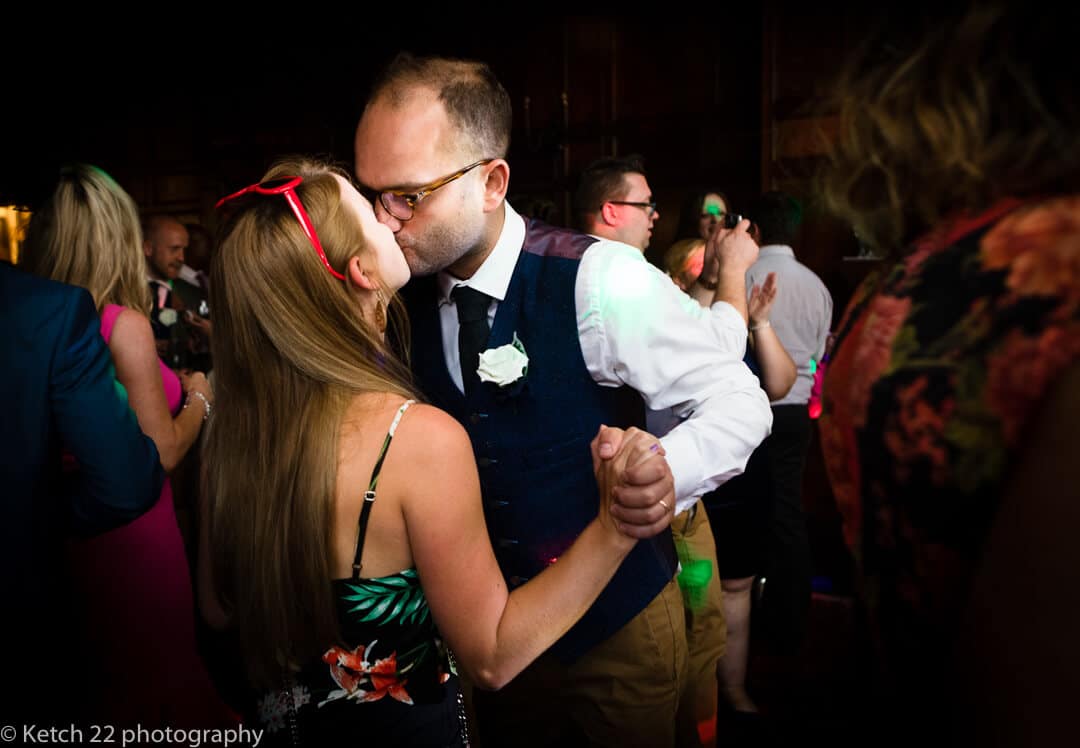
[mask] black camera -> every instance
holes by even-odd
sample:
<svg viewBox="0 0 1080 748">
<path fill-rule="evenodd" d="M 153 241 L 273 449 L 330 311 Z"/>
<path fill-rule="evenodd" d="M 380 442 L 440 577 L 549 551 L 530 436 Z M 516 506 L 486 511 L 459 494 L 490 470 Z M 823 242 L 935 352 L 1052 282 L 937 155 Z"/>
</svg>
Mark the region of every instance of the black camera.
<svg viewBox="0 0 1080 748">
<path fill-rule="evenodd" d="M 739 214 L 728 212 L 723 214 L 722 220 L 722 224 L 725 229 L 733 229 L 744 217 Z"/>
</svg>

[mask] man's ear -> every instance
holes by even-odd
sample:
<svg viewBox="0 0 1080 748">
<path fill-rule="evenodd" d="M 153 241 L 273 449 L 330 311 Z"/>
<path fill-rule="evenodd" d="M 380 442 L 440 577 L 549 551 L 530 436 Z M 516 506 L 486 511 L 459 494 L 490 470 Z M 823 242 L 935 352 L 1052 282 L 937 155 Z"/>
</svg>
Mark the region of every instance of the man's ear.
<svg viewBox="0 0 1080 748">
<path fill-rule="evenodd" d="M 618 211 L 615 205 L 610 202 L 604 202 L 601 208 L 600 215 L 601 218 L 604 223 L 610 226 L 618 226 L 619 224 Z"/>
<path fill-rule="evenodd" d="M 152 246 L 150 240 L 144 240 L 142 244 L 143 252 L 144 252 L 144 256 L 149 257 L 152 255 Z"/>
<path fill-rule="evenodd" d="M 482 168 L 484 172 L 484 212 L 491 212 L 497 209 L 505 199 L 509 184 L 509 164 L 503 159 L 496 159 Z"/>
<path fill-rule="evenodd" d="M 347 275 L 352 285 L 370 291 L 375 291 L 379 288 L 375 280 L 364 268 L 358 256 L 354 256 L 349 259 L 347 267 Z"/>
</svg>

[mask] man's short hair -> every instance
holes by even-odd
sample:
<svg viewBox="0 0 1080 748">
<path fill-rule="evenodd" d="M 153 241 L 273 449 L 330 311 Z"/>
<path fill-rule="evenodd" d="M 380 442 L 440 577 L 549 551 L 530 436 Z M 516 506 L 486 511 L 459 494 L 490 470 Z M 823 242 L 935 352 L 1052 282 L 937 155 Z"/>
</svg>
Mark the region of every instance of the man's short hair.
<svg viewBox="0 0 1080 748">
<path fill-rule="evenodd" d="M 374 83 L 369 103 L 384 99 L 395 107 L 403 105 L 417 88 L 433 91 L 445 109 L 451 124 L 462 138 L 458 142 L 478 158 L 505 158 L 509 148 L 512 119 L 512 108 L 509 96 L 488 65 L 482 62 L 438 57 L 418 57 L 408 53 L 399 53 L 381 72 Z"/>
<path fill-rule="evenodd" d="M 770 191 L 763 194 L 754 201 L 746 215 L 760 230 L 760 245 L 779 244 L 793 246 L 796 241 L 802 220 L 803 212 L 800 203 L 790 195 L 777 191 Z"/>
<path fill-rule="evenodd" d="M 601 211 L 604 202 L 626 198 L 630 188 L 625 179 L 626 174 L 638 173 L 646 176 L 643 157 L 637 154 L 625 156 L 599 159 L 589 164 L 582 173 L 574 201 L 575 213 L 580 228 L 586 230 L 591 222 L 589 217 Z"/>
</svg>

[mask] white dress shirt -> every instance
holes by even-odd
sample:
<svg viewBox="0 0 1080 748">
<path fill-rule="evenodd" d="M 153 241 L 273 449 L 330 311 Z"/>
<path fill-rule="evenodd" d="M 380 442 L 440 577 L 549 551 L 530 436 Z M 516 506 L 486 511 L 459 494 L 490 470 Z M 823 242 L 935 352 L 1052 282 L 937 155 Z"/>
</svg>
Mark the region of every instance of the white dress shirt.
<svg viewBox="0 0 1080 748">
<path fill-rule="evenodd" d="M 747 335 L 746 321 L 731 305 L 720 301 L 707 310 L 680 290 L 664 273 L 646 261 L 640 251 L 623 243 L 601 239 L 584 252 L 574 284 L 579 340 L 588 371 L 599 385 L 615 387 L 628 385 L 641 394 L 650 409 L 672 408 L 685 420 L 661 439 L 674 477 L 678 513 L 688 508 L 702 495 L 743 471 L 751 452 L 770 432 L 772 416 L 768 401 L 757 379 L 743 362 Z M 488 313 L 490 323 L 505 296 L 525 238 L 525 220 L 506 203 L 504 227 L 493 250 L 473 276 L 463 281 L 443 272 L 438 274 L 439 306 L 445 360 L 455 384 L 463 391 L 459 357 L 457 309 L 449 294 L 456 285 L 467 285 L 494 298 Z"/>
<path fill-rule="evenodd" d="M 198 271 L 191 267 L 183 263 L 178 274 L 178 278 L 186 282 L 191 285 L 206 291 L 208 290 L 208 277 L 206 273 L 200 270 Z"/>
<path fill-rule="evenodd" d="M 823 356 L 832 320 L 833 303 L 830 293 L 820 278 L 811 270 L 796 259 L 793 249 L 785 245 L 767 245 L 760 248 L 758 259 L 747 272 L 746 281 L 748 291 L 755 284 L 762 285 L 770 271 L 777 274 L 778 292 L 770 314 L 771 325 L 781 343 L 797 367 L 797 380 L 786 395 L 772 405 L 806 405 L 810 398 L 816 366 Z"/>
<path fill-rule="evenodd" d="M 170 281 L 165 281 L 155 278 L 147 276 L 147 281 L 153 285 L 153 303 L 155 309 L 164 309 L 168 295 L 172 292 L 172 285 Z"/>
</svg>

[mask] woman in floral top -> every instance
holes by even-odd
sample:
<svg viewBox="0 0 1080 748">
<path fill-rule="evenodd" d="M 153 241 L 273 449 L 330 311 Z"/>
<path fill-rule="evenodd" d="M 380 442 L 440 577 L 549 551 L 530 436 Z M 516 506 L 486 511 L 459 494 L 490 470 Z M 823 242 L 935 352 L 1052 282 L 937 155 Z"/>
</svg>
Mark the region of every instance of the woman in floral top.
<svg viewBox="0 0 1080 748">
<path fill-rule="evenodd" d="M 925 736 L 924 728 L 945 724 L 960 744 L 1045 745 L 1072 719 L 1065 700 L 1080 691 L 1076 573 L 1080 566 L 1080 462 L 1075 431 L 1080 419 L 1080 117 L 1067 52 L 1075 43 L 1075 25 L 983 6 L 961 19 L 940 19 L 916 32 L 902 55 L 895 40 L 871 39 L 837 90 L 842 131 L 822 187 L 831 207 L 852 223 L 861 239 L 883 252 L 906 246 L 903 259 L 867 280 L 854 296 L 837 331 L 825 384 L 822 444 L 848 543 L 855 557 L 877 668 L 871 715 L 881 744 Z"/>
<path fill-rule="evenodd" d="M 498 689 L 564 634 L 590 606 L 636 542 L 617 526 L 610 505 L 615 480 L 627 471 L 658 468 L 659 444 L 644 432 L 602 434 L 613 454 L 599 461 L 599 438 L 593 446 L 602 488 L 599 515 L 554 564 L 510 593 L 485 532 L 476 468 L 467 434 L 447 413 L 412 401 L 406 372 L 384 343 L 388 299 L 409 279 L 409 268 L 392 234 L 348 180 L 327 166 L 294 159 L 274 166 L 262 181 L 221 201 L 232 208 L 212 270 L 215 375 L 219 396 L 206 446 L 207 484 L 200 548 L 200 604 L 210 624 L 235 629 L 251 683 L 261 694 L 255 715 L 267 728 L 270 741 L 321 746 L 341 744 L 446 746 L 466 744 L 462 704 L 450 646 L 477 686 Z M 615 510 L 623 524 L 648 525 L 648 512 L 621 505 Z"/>
</svg>

